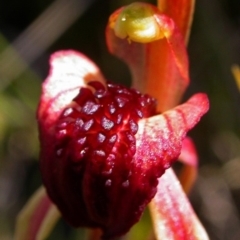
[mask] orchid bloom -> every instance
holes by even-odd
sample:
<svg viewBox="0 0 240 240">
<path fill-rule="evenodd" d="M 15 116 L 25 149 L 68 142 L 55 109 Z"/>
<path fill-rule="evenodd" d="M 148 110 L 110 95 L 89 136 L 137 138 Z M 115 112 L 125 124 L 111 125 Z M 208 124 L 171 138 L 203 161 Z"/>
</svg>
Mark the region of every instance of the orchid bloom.
<svg viewBox="0 0 240 240">
<path fill-rule="evenodd" d="M 140 218 L 145 208 L 149 203 L 156 239 L 180 240 L 201 239 L 209 239 L 193 211 L 181 186 L 170 167 L 178 158 L 190 167 L 182 179 L 184 190 L 189 190 L 197 163 L 195 150 L 191 140 L 186 137 L 187 132 L 192 129 L 207 111 L 209 106 L 207 96 L 202 93 L 197 94 L 181 105 L 177 105 L 189 82 L 188 73 L 188 61 L 185 44 L 187 40 L 193 5 L 193 0 L 165 0 L 158 3 L 158 7 L 144 3 L 135 3 L 119 9 L 110 16 L 106 32 L 107 44 L 110 52 L 124 60 L 130 68 L 133 79 L 133 89 L 107 82 L 100 70 L 92 61 L 82 54 L 72 50 L 60 51 L 52 55 L 50 61 L 51 67 L 49 75 L 43 84 L 42 93 L 37 115 L 39 126 L 41 149 L 40 157 L 42 178 L 46 189 L 42 188 L 33 198 L 19 217 L 15 239 L 45 239 L 59 216 L 59 211 L 65 220 L 74 227 L 101 228 L 101 239 L 113 239 L 126 233 Z"/>
</svg>

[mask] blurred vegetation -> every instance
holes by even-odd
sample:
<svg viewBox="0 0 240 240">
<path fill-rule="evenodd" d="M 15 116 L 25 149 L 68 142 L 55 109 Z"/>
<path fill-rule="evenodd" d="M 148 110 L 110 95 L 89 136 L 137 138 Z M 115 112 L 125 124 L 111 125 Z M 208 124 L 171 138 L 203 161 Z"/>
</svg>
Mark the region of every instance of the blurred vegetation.
<svg viewBox="0 0 240 240">
<path fill-rule="evenodd" d="M 129 0 L 97 0 L 93 1 L 61 0 L 51 1 L 35 0 L 31 1 L 4 0 L 0 2 L 0 149 L 0 240 L 11 240 L 14 227 L 16 215 L 30 196 L 41 183 L 38 165 L 38 141 L 35 115 L 41 87 L 41 81 L 47 76 L 49 55 L 56 50 L 73 48 L 84 53 L 94 60 L 101 68 L 107 79 L 130 85 L 130 75 L 126 66 L 107 52 L 104 36 L 104 30 L 109 14 L 122 5 L 134 2 Z M 212 240 L 236 240 L 240 238 L 240 95 L 231 72 L 232 64 L 240 64 L 240 0 L 197 0 L 196 9 L 189 46 L 191 84 L 186 94 L 186 98 L 196 92 L 203 91 L 209 95 L 211 105 L 211 109 L 201 122 L 190 134 L 196 143 L 200 158 L 199 177 L 190 197 L 194 207 L 204 224 Z M 84 230 L 73 230 L 61 220 L 49 239 L 84 239 Z M 133 230 L 130 238 L 141 240 L 149 227 L 149 217 L 147 211 L 143 219 Z M 48 11 L 48 15 L 42 15 Z"/>
</svg>

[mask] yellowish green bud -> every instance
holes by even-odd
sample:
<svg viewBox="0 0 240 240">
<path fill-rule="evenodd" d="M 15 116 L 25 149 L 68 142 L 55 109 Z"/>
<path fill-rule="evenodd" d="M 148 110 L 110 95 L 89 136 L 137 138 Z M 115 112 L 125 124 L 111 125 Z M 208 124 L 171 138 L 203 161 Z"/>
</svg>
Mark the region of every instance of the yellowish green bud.
<svg viewBox="0 0 240 240">
<path fill-rule="evenodd" d="M 163 38 L 165 34 L 161 30 L 154 16 L 154 12 L 152 8 L 148 5 L 144 3 L 137 2 L 125 7 L 119 15 L 114 23 L 111 24 L 117 37 L 124 39 L 126 38 L 131 41 L 142 43 L 146 43 L 154 41 Z"/>
</svg>

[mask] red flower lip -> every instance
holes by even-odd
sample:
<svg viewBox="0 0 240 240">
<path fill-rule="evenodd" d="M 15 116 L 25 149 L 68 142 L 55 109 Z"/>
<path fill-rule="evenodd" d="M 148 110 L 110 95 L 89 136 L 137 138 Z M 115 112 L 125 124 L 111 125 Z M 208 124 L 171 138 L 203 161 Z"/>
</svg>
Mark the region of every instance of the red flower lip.
<svg viewBox="0 0 240 240">
<path fill-rule="evenodd" d="M 133 195 L 134 190 L 137 186 L 142 184 L 137 177 L 139 174 L 132 163 L 132 159 L 136 151 L 136 142 L 135 135 L 138 130 L 138 120 L 145 117 L 148 117 L 156 106 L 154 99 L 146 95 L 141 94 L 135 90 L 108 83 L 105 90 L 101 83 L 97 82 L 90 82 L 89 85 L 95 89 L 94 93 L 88 88 L 81 88 L 79 93 L 73 100 L 75 104 L 72 104 L 62 112 L 56 124 L 55 133 L 55 156 L 51 161 L 55 162 L 51 171 L 51 176 L 42 176 L 45 178 L 51 178 L 51 184 L 48 188 L 51 197 L 58 206 L 67 220 L 74 226 L 100 226 L 105 229 L 111 229 L 117 233 L 121 230 L 126 228 L 123 224 L 127 225 L 127 230 L 131 224 L 139 218 L 139 208 L 141 202 L 146 201 L 146 196 L 143 200 L 138 193 L 138 197 Z M 65 184 L 67 185 L 72 194 L 66 196 L 59 187 Z M 80 202 L 79 207 L 75 207 L 74 212 L 70 211 L 70 206 L 76 202 Z M 139 203 L 132 206 L 124 203 L 134 201 Z M 119 219 L 117 227 L 112 223 L 117 218 Z M 126 219 L 127 212 L 136 213 L 131 215 Z M 43 167 L 48 164 L 43 161 Z M 61 171 L 61 177 L 57 176 Z M 88 209 L 86 214 L 84 209 Z"/>
<path fill-rule="evenodd" d="M 156 101 L 147 95 L 142 95 L 138 91 L 112 84 L 103 83 L 98 69 L 90 60 L 78 53 L 71 51 L 61 51 L 53 55 L 51 63 L 52 67 L 51 74 L 44 84 L 43 93 L 38 112 L 41 146 L 41 167 L 43 180 L 51 200 L 57 205 L 65 219 L 74 226 L 99 227 L 103 229 L 103 238 L 111 238 L 126 233 L 134 223 L 138 221 L 145 207 L 154 196 L 157 189 L 158 179 L 179 155 L 181 151 L 181 145 L 187 131 L 195 125 L 208 108 L 208 101 L 206 95 L 202 94 L 195 95 L 188 102 L 162 114 L 153 116 L 156 112 Z M 76 65 L 86 60 L 89 67 L 93 67 L 95 74 L 91 77 L 96 81 L 88 81 L 90 75 L 80 75 L 76 67 L 75 72 L 68 73 L 69 69 L 74 69 L 72 64 Z M 54 82 L 58 87 L 58 80 L 63 86 L 57 90 L 52 88 Z M 72 98 L 63 104 L 66 95 L 72 94 Z M 75 78 L 79 78 L 79 87 L 75 82 Z M 61 74 L 58 73 L 61 64 Z M 62 78 L 69 84 L 64 84 Z"/>
</svg>

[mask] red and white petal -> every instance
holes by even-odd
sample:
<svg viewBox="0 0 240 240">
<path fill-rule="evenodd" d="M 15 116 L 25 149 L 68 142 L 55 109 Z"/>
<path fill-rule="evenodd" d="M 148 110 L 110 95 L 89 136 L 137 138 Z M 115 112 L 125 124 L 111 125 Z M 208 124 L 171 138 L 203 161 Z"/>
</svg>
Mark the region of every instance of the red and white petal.
<svg viewBox="0 0 240 240">
<path fill-rule="evenodd" d="M 72 99 L 78 94 L 81 87 L 86 87 L 87 83 L 91 81 L 99 81 L 105 85 L 105 80 L 97 66 L 89 59 L 84 55 L 78 52 L 71 50 L 66 50 L 64 51 L 60 51 L 53 54 L 50 59 L 50 66 L 51 66 L 49 74 L 47 78 L 43 84 L 41 97 L 37 116 L 40 124 L 46 128 L 49 128 L 56 120 L 59 116 L 61 112 L 67 105 L 71 103 Z"/>
<path fill-rule="evenodd" d="M 155 234 L 156 236 L 156 240 L 168 239 L 169 240 L 184 240 L 188 239 L 195 240 L 209 240 L 208 236 L 197 217 L 192 208 L 180 184 L 172 170 L 173 169 L 168 169 L 165 173 L 159 180 L 156 194 L 149 205 L 154 227 Z"/>
<path fill-rule="evenodd" d="M 154 116 L 147 119 L 143 119 L 139 121 L 139 129 L 136 135 L 137 142 L 136 143 L 137 150 L 134 157 L 136 161 L 144 156 L 145 167 L 148 168 L 152 165 L 156 167 L 162 168 L 166 169 L 177 159 L 180 154 L 182 146 L 182 142 L 185 137 L 187 132 L 195 126 L 203 115 L 208 111 L 209 105 L 208 99 L 205 94 L 199 93 L 190 98 L 187 102 L 174 108 L 159 115 Z"/>
<path fill-rule="evenodd" d="M 16 228 L 14 239 L 17 240 L 37 240 L 35 239 L 41 240 L 46 239 L 55 225 L 60 216 L 60 214 L 56 207 L 52 203 L 48 197 L 44 188 L 42 186 L 32 197 L 28 202 L 20 213 L 17 219 L 17 223 Z"/>
<path fill-rule="evenodd" d="M 187 43 L 191 26 L 193 13 L 194 12 L 195 0 L 158 0 L 158 6 L 161 12 L 171 17 L 179 28 L 183 37 L 184 37 L 186 43 Z"/>
<path fill-rule="evenodd" d="M 157 8 L 151 5 L 142 3 L 143 7 L 152 12 L 153 22 L 158 28 L 159 31 L 162 38 L 147 43 L 135 42 L 128 38 L 123 39 L 116 36 L 113 26 L 117 20 L 124 8 L 118 10 L 111 15 L 106 31 L 107 44 L 110 52 L 114 54 L 126 62 L 129 67 L 132 74 L 133 80 L 132 86 L 142 92 L 147 93 L 158 100 L 158 111 L 162 112 L 176 106 L 180 100 L 189 82 L 188 71 L 188 60 L 184 42 L 182 37 L 173 20 L 160 12 Z"/>
</svg>

